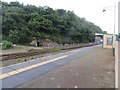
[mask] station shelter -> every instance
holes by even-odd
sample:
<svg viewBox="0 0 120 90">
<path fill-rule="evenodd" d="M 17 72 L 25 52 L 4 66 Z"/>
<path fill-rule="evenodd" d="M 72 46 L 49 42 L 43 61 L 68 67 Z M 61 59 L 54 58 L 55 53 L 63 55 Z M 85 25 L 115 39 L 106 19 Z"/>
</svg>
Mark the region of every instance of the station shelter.
<svg viewBox="0 0 120 90">
<path fill-rule="evenodd" d="M 102 47 L 104 48 L 111 49 L 115 47 L 116 45 L 116 40 L 117 36 L 112 34 L 105 34 L 99 33 L 95 33 L 96 38 L 97 37 L 101 37 L 102 41 Z"/>
</svg>

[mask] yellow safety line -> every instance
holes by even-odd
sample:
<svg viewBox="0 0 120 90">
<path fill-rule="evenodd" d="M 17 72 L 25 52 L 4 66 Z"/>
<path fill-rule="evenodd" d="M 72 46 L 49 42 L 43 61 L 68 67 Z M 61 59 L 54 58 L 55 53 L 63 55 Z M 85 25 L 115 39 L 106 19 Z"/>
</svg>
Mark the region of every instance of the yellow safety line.
<svg viewBox="0 0 120 90">
<path fill-rule="evenodd" d="M 48 63 L 56 61 L 66 57 L 68 57 L 68 55 L 64 55 L 66 56 L 63 56 L 53 59 L 46 61 L 36 64 L 22 68 L 17 70 L 13 71 L 3 74 L 0 75 L 0 79 L 1 79 L 14 75 L 22 72 L 25 71 L 35 68 L 42 65 L 48 64 Z"/>
</svg>

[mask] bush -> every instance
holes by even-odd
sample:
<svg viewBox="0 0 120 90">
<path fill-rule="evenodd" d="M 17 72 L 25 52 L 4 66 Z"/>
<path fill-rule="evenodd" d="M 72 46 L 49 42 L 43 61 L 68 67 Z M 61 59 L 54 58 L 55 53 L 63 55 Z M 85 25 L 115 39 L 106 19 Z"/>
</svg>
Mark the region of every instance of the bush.
<svg viewBox="0 0 120 90">
<path fill-rule="evenodd" d="M 8 49 L 12 47 L 12 42 L 5 40 L 3 40 L 2 43 L 2 49 Z"/>
</svg>

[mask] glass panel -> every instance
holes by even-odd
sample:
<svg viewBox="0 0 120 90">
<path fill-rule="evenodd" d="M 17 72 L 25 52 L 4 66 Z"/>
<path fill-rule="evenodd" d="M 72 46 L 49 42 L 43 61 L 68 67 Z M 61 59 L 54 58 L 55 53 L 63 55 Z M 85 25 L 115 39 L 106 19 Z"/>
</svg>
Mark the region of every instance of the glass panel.
<svg viewBox="0 0 120 90">
<path fill-rule="evenodd" d="M 112 45 L 112 38 L 107 38 L 107 45 Z"/>
</svg>

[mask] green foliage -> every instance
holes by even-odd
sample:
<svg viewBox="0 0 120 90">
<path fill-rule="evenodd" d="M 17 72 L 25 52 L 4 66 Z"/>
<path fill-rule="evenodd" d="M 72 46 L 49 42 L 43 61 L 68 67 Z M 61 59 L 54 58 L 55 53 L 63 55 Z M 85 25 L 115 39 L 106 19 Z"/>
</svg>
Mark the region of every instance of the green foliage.
<svg viewBox="0 0 120 90">
<path fill-rule="evenodd" d="M 10 41 L 4 40 L 0 43 L 2 43 L 2 49 L 8 49 L 12 47 L 12 43 Z"/>
<path fill-rule="evenodd" d="M 9 40 L 14 43 L 20 43 L 22 44 L 31 42 L 33 36 L 37 36 L 41 39 L 46 39 L 46 38 L 59 43 L 75 43 L 82 42 L 80 43 L 86 42 L 90 42 L 94 41 L 94 33 L 98 32 L 102 32 L 102 31 L 99 26 L 97 26 L 94 24 L 88 21 L 84 18 L 81 18 L 76 15 L 75 15 L 73 11 L 68 11 L 61 9 L 54 10 L 51 8 L 46 6 L 44 7 L 38 7 L 30 5 L 26 5 L 26 6 L 17 2 L 9 2 L 11 3 L 2 2 L 2 23 L 3 21 L 2 30 L 3 31 L 2 33 L 4 37 L 2 38 L 6 38 Z"/>
<path fill-rule="evenodd" d="M 14 30 L 10 30 L 9 36 L 9 40 L 14 43 L 26 44 L 27 43 L 31 41 L 31 37 L 29 35 L 31 34 L 29 30 L 27 29 L 23 30 L 25 31 L 16 29 Z"/>
<path fill-rule="evenodd" d="M 19 35 L 19 31 L 17 30 L 10 30 L 9 37 L 10 40 L 14 43 L 18 43 L 19 39 L 20 39 Z"/>
<path fill-rule="evenodd" d="M 105 31 L 102 32 L 105 34 L 107 34 L 107 32 Z"/>
</svg>

